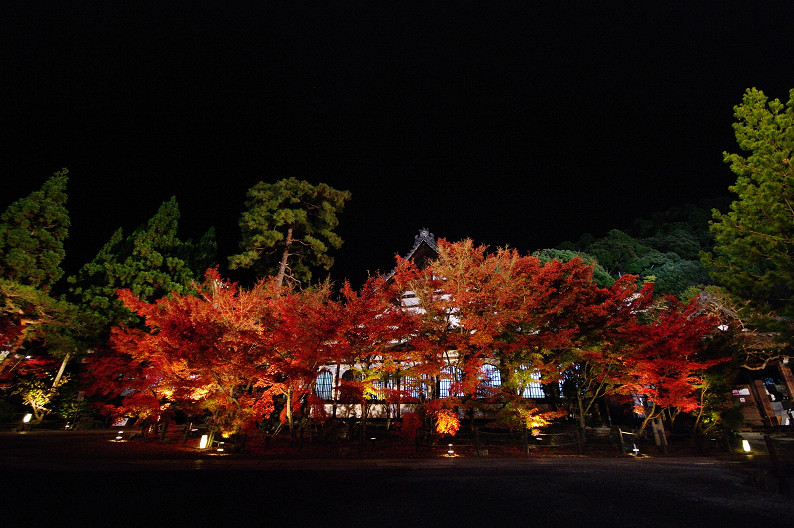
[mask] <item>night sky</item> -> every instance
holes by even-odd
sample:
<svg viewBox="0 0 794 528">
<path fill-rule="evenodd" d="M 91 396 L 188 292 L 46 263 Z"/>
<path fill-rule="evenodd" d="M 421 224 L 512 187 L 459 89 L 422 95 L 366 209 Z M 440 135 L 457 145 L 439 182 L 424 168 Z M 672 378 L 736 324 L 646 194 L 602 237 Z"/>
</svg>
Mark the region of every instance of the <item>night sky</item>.
<svg viewBox="0 0 794 528">
<path fill-rule="evenodd" d="M 212 225 L 218 230 L 221 259 L 237 250 L 245 191 L 258 181 L 295 177 L 352 191 L 353 198 L 340 219 L 339 232 L 345 240 L 332 275 L 358 282 L 370 271 L 390 269 L 395 252 L 406 253 L 420 227 L 452 240 L 468 237 L 491 246 L 508 245 L 530 252 L 588 232 L 599 236 L 638 217 L 673 206 L 725 195 L 735 178 L 721 159 L 723 150 L 735 151 L 732 110 L 747 87 L 759 87 L 769 96 L 786 100 L 793 85 L 792 11 L 786 2 L 748 2 L 741 8 L 696 7 L 690 2 L 600 2 L 490 3 L 389 1 L 355 4 L 234 1 L 211 7 L 209 2 L 157 2 L 148 7 L 129 6 L 127 2 L 79 2 L 79 8 L 58 3 L 16 2 L 0 6 L 0 209 L 37 188 L 61 166 L 70 169 L 69 207 L 73 223 L 65 266 L 70 274 L 92 257 L 119 225 L 128 233 L 149 218 L 161 203 L 176 194 L 182 213 L 182 238 L 197 237 Z"/>
</svg>

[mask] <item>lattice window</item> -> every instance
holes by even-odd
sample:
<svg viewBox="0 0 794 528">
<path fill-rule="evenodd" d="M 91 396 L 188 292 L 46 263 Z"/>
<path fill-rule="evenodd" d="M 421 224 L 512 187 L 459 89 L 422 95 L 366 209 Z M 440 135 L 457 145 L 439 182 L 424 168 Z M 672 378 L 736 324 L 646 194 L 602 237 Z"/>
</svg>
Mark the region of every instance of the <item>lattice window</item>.
<svg viewBox="0 0 794 528">
<path fill-rule="evenodd" d="M 439 379 L 439 398 L 445 398 L 455 394 L 450 393 L 452 384 L 460 381 L 460 372 L 458 368 L 452 365 L 448 365 L 442 369 L 442 375 Z"/>
<path fill-rule="evenodd" d="M 414 377 L 403 377 L 401 380 L 401 388 L 405 393 L 407 398 L 420 400 L 424 398 L 426 386 Z"/>
<path fill-rule="evenodd" d="M 535 370 L 530 373 L 530 378 L 534 381 L 530 381 L 524 388 L 522 395 L 523 398 L 534 399 L 546 398 L 542 383 L 540 383 L 541 375 L 538 370 Z M 526 369 L 526 367 L 521 367 L 522 371 Z"/>
<path fill-rule="evenodd" d="M 381 379 L 375 380 L 373 384 L 377 391 L 377 399 L 381 400 L 385 400 L 389 392 L 397 389 L 399 382 L 399 376 L 392 374 L 384 374 Z"/>
<path fill-rule="evenodd" d="M 318 397 L 324 400 L 331 400 L 333 397 L 333 377 L 329 371 L 323 371 L 316 377 L 315 393 Z"/>
<path fill-rule="evenodd" d="M 493 388 L 497 388 L 501 386 L 501 375 L 499 369 L 495 366 L 490 364 L 486 364 L 482 366 L 481 384 L 484 386 Z"/>
</svg>

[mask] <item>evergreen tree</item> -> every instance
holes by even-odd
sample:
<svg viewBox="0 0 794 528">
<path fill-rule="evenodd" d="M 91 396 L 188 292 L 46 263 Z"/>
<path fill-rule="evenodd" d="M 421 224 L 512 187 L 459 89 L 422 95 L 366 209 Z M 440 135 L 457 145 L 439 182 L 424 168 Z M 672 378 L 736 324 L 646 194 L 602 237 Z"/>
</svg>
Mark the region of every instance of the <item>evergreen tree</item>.
<svg viewBox="0 0 794 528">
<path fill-rule="evenodd" d="M 737 176 L 736 184 L 729 189 L 739 197 L 730 205 L 730 212 L 724 213 L 714 210 L 711 228 L 716 240 L 713 252 L 704 254 L 704 262 L 713 269 L 712 276 L 734 294 L 762 305 L 767 304 L 784 313 L 791 312 L 791 301 L 794 294 L 794 221 L 794 171 L 792 165 L 794 154 L 794 88 L 789 92 L 789 101 L 785 104 L 777 99 L 769 101 L 762 91 L 753 88 L 746 91 L 742 103 L 734 108 L 737 121 L 733 124 L 739 148 L 747 155 L 724 153 L 724 159 Z"/>
<path fill-rule="evenodd" d="M 75 276 L 69 277 L 70 291 L 80 303 L 101 315 L 108 325 L 118 321 L 130 323 L 136 320 L 115 296 L 118 288 L 127 288 L 141 299 L 152 301 L 173 292 L 184 293 L 190 290 L 194 281 L 199 280 L 204 270 L 212 264 L 217 246 L 215 241 L 213 229 L 208 230 L 199 243 L 181 242 L 177 236 L 179 212 L 176 198 L 172 197 L 170 201 L 163 203 L 147 224 L 139 227 L 129 237 L 124 237 L 122 229 L 118 229 L 92 260 L 84 265 Z"/>
<path fill-rule="evenodd" d="M 558 246 L 559 250 L 589 255 L 612 276 L 618 277 L 626 273 L 635 275 L 643 282 L 654 282 L 656 294 L 682 295 L 688 287 L 710 284 L 710 279 L 707 270 L 700 260 L 700 253 L 711 248 L 713 241 L 708 229 L 710 207 L 688 204 L 635 220 L 632 229 L 625 231 L 614 229 L 601 238 L 596 238 L 589 234 L 582 235 L 576 243 L 564 242 Z M 605 284 L 596 267 L 593 275 L 601 286 Z"/>
<path fill-rule="evenodd" d="M 296 281 L 311 281 L 311 268 L 330 269 L 334 260 L 328 253 L 330 249 L 339 249 L 343 241 L 334 231 L 338 224 L 337 216 L 350 198 L 349 191 L 339 191 L 323 183 L 316 185 L 290 178 L 271 184 L 260 181 L 248 191 L 246 205 L 247 210 L 242 213 L 239 223 L 242 232 L 241 253 L 229 257 L 230 269 L 251 268 L 261 277 L 273 275 L 280 285 L 286 277 Z"/>
<path fill-rule="evenodd" d="M 40 189 L 12 203 L 0 217 L 0 277 L 47 291 L 62 277 L 63 271 L 60 266 L 65 256 L 63 244 L 68 236 L 70 221 L 66 206 L 67 198 L 66 191 L 68 170 L 63 169 L 48 179 Z"/>
</svg>

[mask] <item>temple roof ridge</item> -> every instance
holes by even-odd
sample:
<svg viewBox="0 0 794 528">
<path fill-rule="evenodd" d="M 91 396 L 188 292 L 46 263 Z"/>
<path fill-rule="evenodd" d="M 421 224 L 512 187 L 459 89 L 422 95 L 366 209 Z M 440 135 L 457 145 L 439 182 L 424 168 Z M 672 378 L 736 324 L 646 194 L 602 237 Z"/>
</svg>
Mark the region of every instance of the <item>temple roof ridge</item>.
<svg viewBox="0 0 794 528">
<path fill-rule="evenodd" d="M 439 249 L 436 243 L 434 235 L 427 227 L 422 227 L 414 238 L 414 244 L 407 254 L 403 258 L 406 260 L 414 260 L 416 256 L 421 261 L 416 263 L 421 266 L 431 257 L 427 250 L 433 253 L 432 259 L 439 254 Z M 396 268 L 390 271 L 386 276 L 386 280 L 390 280 L 396 271 Z M 424 247 L 427 249 L 422 249 Z"/>
<path fill-rule="evenodd" d="M 425 243 L 438 254 L 439 250 L 436 244 L 434 235 L 428 228 L 424 227 L 419 230 L 419 234 L 414 237 L 415 238 L 413 246 L 404 259 L 409 260 L 421 245 L 423 243 Z"/>
</svg>

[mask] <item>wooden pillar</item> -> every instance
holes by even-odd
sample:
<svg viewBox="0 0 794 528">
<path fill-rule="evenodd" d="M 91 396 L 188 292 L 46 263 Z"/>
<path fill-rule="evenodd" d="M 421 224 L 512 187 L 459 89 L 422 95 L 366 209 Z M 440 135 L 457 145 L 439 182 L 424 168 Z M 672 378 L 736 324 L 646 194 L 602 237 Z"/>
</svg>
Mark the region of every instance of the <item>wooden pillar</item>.
<svg viewBox="0 0 794 528">
<path fill-rule="evenodd" d="M 771 401 L 762 380 L 753 380 L 752 386 L 755 398 L 761 412 L 764 425 L 769 426 L 773 426 L 778 425 L 778 420 L 771 405 Z"/>
<path fill-rule="evenodd" d="M 783 380 L 787 392 L 787 396 L 790 401 L 794 401 L 794 374 L 790 366 L 782 362 L 778 362 L 777 366 Z"/>
</svg>

